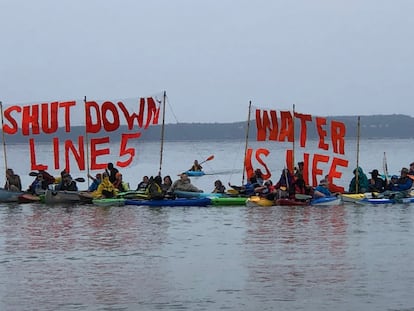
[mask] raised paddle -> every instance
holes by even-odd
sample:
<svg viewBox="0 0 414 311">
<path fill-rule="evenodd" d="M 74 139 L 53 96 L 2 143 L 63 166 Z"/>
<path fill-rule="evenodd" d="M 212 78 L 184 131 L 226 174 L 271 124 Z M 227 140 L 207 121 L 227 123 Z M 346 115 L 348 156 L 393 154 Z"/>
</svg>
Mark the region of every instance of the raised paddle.
<svg viewBox="0 0 414 311">
<path fill-rule="evenodd" d="M 202 164 L 206 162 L 214 159 L 214 155 L 209 156 L 206 160 L 205 160 L 199 163 L 200 164 Z"/>
<path fill-rule="evenodd" d="M 42 173 L 38 172 L 35 172 L 33 171 L 29 173 L 29 176 L 35 177 L 39 175 L 40 174 Z M 82 177 L 77 177 L 79 178 L 75 178 L 73 179 L 77 182 L 85 182 L 85 179 Z"/>
</svg>

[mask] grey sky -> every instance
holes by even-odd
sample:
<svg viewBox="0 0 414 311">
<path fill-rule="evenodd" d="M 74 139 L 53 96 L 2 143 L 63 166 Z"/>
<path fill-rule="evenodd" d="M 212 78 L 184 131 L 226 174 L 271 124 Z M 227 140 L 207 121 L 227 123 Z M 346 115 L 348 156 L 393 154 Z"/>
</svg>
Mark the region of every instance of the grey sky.
<svg viewBox="0 0 414 311">
<path fill-rule="evenodd" d="M 0 0 L 0 99 L 4 104 L 58 100 L 89 98 L 112 99 L 150 95 L 165 90 L 178 122 L 226 122 L 246 120 L 249 99 L 257 106 L 278 109 L 290 109 L 294 103 L 297 111 L 317 115 L 414 114 L 410 109 L 414 95 L 414 18 L 414 1 L 408 0 L 383 1 L 379 0 L 265 0 L 250 1 L 240 0 L 215 0 L 207 1 L 185 0 L 153 0 L 149 1 L 129 0 L 110 1 L 100 0 L 41 0 L 37 1 Z"/>
</svg>

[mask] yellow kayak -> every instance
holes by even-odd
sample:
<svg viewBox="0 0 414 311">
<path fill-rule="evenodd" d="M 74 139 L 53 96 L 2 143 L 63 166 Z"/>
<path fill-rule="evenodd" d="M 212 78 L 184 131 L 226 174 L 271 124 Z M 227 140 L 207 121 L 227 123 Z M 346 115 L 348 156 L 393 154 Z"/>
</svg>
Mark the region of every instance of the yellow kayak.
<svg viewBox="0 0 414 311">
<path fill-rule="evenodd" d="M 252 196 L 247 199 L 246 204 L 248 206 L 262 206 L 266 207 L 275 205 L 274 201 L 258 196 Z"/>
</svg>

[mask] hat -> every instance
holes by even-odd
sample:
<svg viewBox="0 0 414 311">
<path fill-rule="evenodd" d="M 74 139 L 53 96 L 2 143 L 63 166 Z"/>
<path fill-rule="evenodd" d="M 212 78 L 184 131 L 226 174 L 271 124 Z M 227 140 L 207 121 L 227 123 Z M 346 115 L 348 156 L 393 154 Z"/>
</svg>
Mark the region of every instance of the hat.
<svg viewBox="0 0 414 311">
<path fill-rule="evenodd" d="M 379 171 L 376 169 L 375 169 L 370 172 L 368 172 L 372 175 L 379 175 Z"/>
<path fill-rule="evenodd" d="M 391 179 L 398 179 L 398 176 L 396 175 L 392 175 Z"/>
<path fill-rule="evenodd" d="M 404 168 L 401 169 L 401 173 L 407 173 L 410 171 L 408 169 L 404 167 Z"/>
</svg>

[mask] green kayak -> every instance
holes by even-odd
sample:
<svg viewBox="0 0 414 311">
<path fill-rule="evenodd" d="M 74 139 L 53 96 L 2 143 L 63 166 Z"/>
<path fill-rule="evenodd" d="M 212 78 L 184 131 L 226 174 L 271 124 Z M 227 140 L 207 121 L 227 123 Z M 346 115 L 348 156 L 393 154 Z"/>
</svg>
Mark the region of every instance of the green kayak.
<svg viewBox="0 0 414 311">
<path fill-rule="evenodd" d="M 245 197 L 214 197 L 216 198 L 211 198 L 211 204 L 215 206 L 245 206 L 246 204 L 247 198 Z"/>
</svg>

